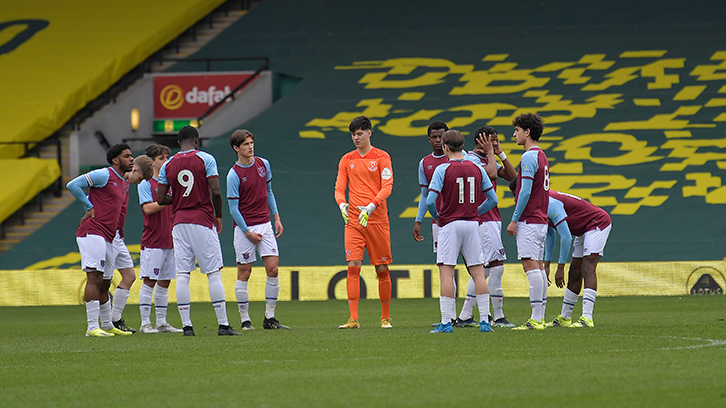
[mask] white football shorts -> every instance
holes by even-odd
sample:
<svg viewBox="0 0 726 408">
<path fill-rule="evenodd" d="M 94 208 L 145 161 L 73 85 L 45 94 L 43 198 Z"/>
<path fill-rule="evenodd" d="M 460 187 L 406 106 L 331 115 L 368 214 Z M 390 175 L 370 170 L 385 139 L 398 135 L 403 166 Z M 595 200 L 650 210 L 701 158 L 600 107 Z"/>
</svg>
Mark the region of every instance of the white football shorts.
<svg viewBox="0 0 726 408">
<path fill-rule="evenodd" d="M 438 249 L 439 231 L 440 227 L 436 223 L 432 223 L 432 231 L 433 249 L 433 253 L 437 253 Z"/>
<path fill-rule="evenodd" d="M 495 261 L 503 261 L 507 259 L 506 256 L 502 241 L 501 232 L 502 225 L 501 221 L 487 221 L 479 224 L 479 233 L 482 244 L 482 254 L 485 265 Z"/>
<path fill-rule="evenodd" d="M 81 262 L 82 270 L 86 272 L 92 272 L 96 271 L 104 273 L 103 279 L 107 280 L 113 278 L 113 268 L 110 269 L 110 275 L 107 277 L 106 265 L 111 264 L 110 255 L 112 252 L 112 244 L 106 240 L 103 236 L 89 234 L 84 237 L 76 237 L 77 244 L 81 255 Z"/>
<path fill-rule="evenodd" d="M 573 249 L 572 256 L 575 258 L 580 258 L 592 254 L 598 254 L 603 257 L 604 253 L 604 249 L 611 229 L 612 224 L 602 230 L 598 228 L 594 230 L 586 231 L 584 235 L 573 237 Z"/>
<path fill-rule="evenodd" d="M 236 254 L 236 262 L 240 264 L 246 264 L 251 263 L 257 260 L 256 251 L 259 252 L 260 257 L 273 256 L 279 256 L 278 246 L 271 221 L 266 223 L 247 227 L 252 232 L 262 234 L 263 238 L 259 243 L 254 244 L 248 239 L 239 226 L 236 226 L 234 230 L 234 246 Z"/>
<path fill-rule="evenodd" d="M 145 248 L 140 250 L 140 274 L 141 278 L 147 278 L 153 280 L 171 280 L 176 278 L 174 250 L 170 248 L 165 249 L 159 248 Z"/>
<path fill-rule="evenodd" d="M 517 222 L 517 229 L 516 238 L 518 254 L 518 259 L 527 258 L 534 260 L 540 261 L 544 259 L 544 254 L 547 229 L 547 224 L 529 224 L 525 222 Z"/>
<path fill-rule="evenodd" d="M 110 270 L 112 276 L 114 269 L 118 270 L 130 268 L 134 268 L 133 260 L 124 241 L 120 236 L 119 232 L 117 229 L 112 245 L 112 251 L 110 257 L 112 265 L 107 264 L 107 269 L 110 265 L 111 271 Z"/>
<path fill-rule="evenodd" d="M 483 264 L 481 245 L 478 229 L 478 221 L 460 220 L 450 222 L 439 229 L 439 246 L 437 256 L 437 263 L 447 265 L 457 266 L 458 256 L 460 252 L 466 261 L 467 266 Z"/>
<path fill-rule="evenodd" d="M 198 262 L 201 273 L 206 274 L 217 271 L 222 269 L 223 263 L 220 241 L 215 227 L 209 228 L 205 226 L 197 224 L 181 223 L 174 226 L 172 230 L 176 271 L 180 273 L 187 273 L 195 270 Z"/>
</svg>

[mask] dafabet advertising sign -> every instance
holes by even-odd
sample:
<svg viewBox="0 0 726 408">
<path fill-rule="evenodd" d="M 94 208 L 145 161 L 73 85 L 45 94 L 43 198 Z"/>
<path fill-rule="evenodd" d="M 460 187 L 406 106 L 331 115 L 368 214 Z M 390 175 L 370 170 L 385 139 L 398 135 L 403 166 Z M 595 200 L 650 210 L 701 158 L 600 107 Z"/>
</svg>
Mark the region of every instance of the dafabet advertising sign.
<svg viewBox="0 0 726 408">
<path fill-rule="evenodd" d="M 217 103 L 223 100 L 229 93 L 253 75 L 249 73 L 226 73 L 222 74 L 208 73 L 200 74 L 166 75 L 158 75 L 153 78 L 154 106 L 154 117 L 158 119 L 191 118 L 198 118 Z"/>
</svg>

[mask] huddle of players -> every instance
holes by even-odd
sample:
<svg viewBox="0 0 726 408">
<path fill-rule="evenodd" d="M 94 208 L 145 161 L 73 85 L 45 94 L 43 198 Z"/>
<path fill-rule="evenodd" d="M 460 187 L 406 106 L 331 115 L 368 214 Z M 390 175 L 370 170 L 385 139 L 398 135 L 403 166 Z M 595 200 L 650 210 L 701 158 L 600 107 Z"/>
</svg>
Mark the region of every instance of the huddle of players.
<svg viewBox="0 0 726 408">
<path fill-rule="evenodd" d="M 525 148 L 518 174 L 501 149 L 496 129 L 484 126 L 475 131 L 475 149 L 464 156 L 464 136 L 437 120 L 427 128 L 433 152 L 419 163 L 419 182 L 422 192 L 413 232 L 414 240 L 423 241 L 419 228 L 427 209 L 432 216 L 433 247 L 441 273 L 441 321 L 431 333 L 449 333 L 456 327 L 479 327 L 482 332 L 493 331 L 492 326 L 526 330 L 552 326 L 593 327 L 592 312 L 596 296 L 596 267 L 610 231 L 610 217 L 605 211 L 577 197 L 549 190 L 549 168 L 546 156 L 537 143 L 545 127 L 541 118 L 533 114 L 522 114 L 513 121 L 515 142 Z M 187 126 L 179 131 L 180 152 L 170 158 L 170 148 L 155 144 L 147 147 L 145 154 L 134 159 L 127 144 L 114 145 L 106 154 L 110 167 L 86 173 L 68 183 L 68 188 L 86 209 L 76 233 L 87 282 L 84 297 L 87 315 L 87 336 L 100 337 L 134 334 L 121 317 L 135 275 L 131 258 L 123 241 L 129 183 L 139 183 L 139 197 L 144 219 L 140 269 L 143 282 L 139 298 L 143 333 L 183 332 L 186 337 L 195 335 L 190 316 L 190 274 L 198 265 L 209 281 L 209 293 L 219 324 L 218 335 L 240 335 L 228 325 L 224 289 L 221 279 L 222 257 L 218 235 L 222 228 L 222 197 L 215 157 L 198 149 L 198 130 Z M 382 328 L 392 328 L 390 316 L 391 283 L 388 265 L 392 263 L 389 224 L 386 200 L 392 191 L 393 179 L 390 155 L 371 145 L 372 123 L 366 116 L 356 117 L 348 127 L 356 149 L 343 156 L 339 163 L 334 195 L 345 222 L 345 250 L 348 267 L 346 283 L 350 318 L 340 329 L 359 329 L 358 312 L 362 259 L 366 249 L 378 275 Z M 229 141 L 238 158 L 227 177 L 228 204 L 235 223 L 234 240 L 238 273 L 235 289 L 243 330 L 251 330 L 247 283 L 258 251 L 267 272 L 264 329 L 289 329 L 274 318 L 279 288 L 278 267 L 279 257 L 276 239 L 284 232 L 271 186 L 272 174 L 268 160 L 254 156 L 254 136 L 247 130 L 234 131 Z M 517 328 L 504 317 L 502 279 L 506 256 L 501 239 L 501 216 L 497 207 L 496 181 L 499 176 L 509 181 L 517 204 L 507 232 L 517 237 L 518 256 L 529 279 L 532 318 Z M 574 248 L 562 313 L 550 323 L 543 323 L 551 255 L 556 233 L 560 235 L 561 250 L 555 279 L 558 287 L 564 286 L 564 268 L 571 242 Z M 471 276 L 462 312 L 456 317 L 454 270 L 460 252 Z M 176 293 L 183 329 L 176 329 L 166 322 L 169 282 L 177 277 Z M 570 318 L 584 279 L 583 316 L 573 324 Z M 119 269 L 123 279 L 116 290 L 112 307 L 108 292 L 114 269 Z M 152 294 L 156 308 L 156 329 L 150 322 Z M 473 321 L 474 305 L 478 306 L 481 322 Z M 490 298 L 494 312 L 493 320 L 489 312 Z"/>
<path fill-rule="evenodd" d="M 190 314 L 191 295 L 189 284 L 191 271 L 198 269 L 208 277 L 210 298 L 219 324 L 218 335 L 240 335 L 228 324 L 224 287 L 221 279 L 222 255 L 218 234 L 222 229 L 222 197 L 216 161 L 213 156 L 198 149 L 198 131 L 189 125 L 179 131 L 180 152 L 170 158 L 170 148 L 155 143 L 146 148 L 145 154 L 134 159 L 128 145 L 116 144 L 107 151 L 108 167 L 89 172 L 70 181 L 67 187 L 86 209 L 77 229 L 76 238 L 81 256 L 81 265 L 88 278 L 84 295 L 87 318 L 87 337 L 108 337 L 132 334 L 136 331 L 128 327 L 121 316 L 128 299 L 128 290 L 136 278 L 131 257 L 123 241 L 123 232 L 128 204 L 128 184 L 138 184 L 139 198 L 144 220 L 141 248 L 140 271 L 143 282 L 139 295 L 142 333 L 181 332 L 186 336 L 195 336 Z M 274 318 L 279 289 L 277 239 L 283 231 L 271 185 L 272 173 L 268 160 L 254 156 L 254 136 L 247 130 L 237 130 L 230 136 L 230 143 L 238 158 L 227 177 L 228 202 L 235 225 L 234 242 L 238 273 L 235 289 L 243 330 L 253 330 L 250 319 L 247 284 L 258 251 L 267 272 L 264 329 L 289 329 Z M 177 278 L 176 290 L 177 302 L 183 329 L 174 328 L 166 320 L 169 282 Z M 109 290 L 115 268 L 121 272 L 123 278 L 110 301 Z M 150 317 L 152 295 L 155 303 L 156 327 L 151 324 Z M 275 220 L 274 231 L 270 218 L 271 214 Z"/>
<path fill-rule="evenodd" d="M 513 120 L 515 142 L 525 149 L 518 174 L 501 149 L 496 129 L 484 126 L 475 131 L 475 149 L 464 156 L 463 152 L 464 138 L 458 130 L 449 130 L 445 123 L 436 120 L 428 127 L 428 135 L 433 151 L 419 162 L 419 180 L 421 196 L 413 233 L 414 239 L 421 242 L 420 226 L 427 209 L 432 216 L 432 233 L 434 249 L 441 274 L 441 322 L 435 325 L 431 333 L 451 333 L 454 327 L 479 327 L 482 332 L 493 331 L 492 326 L 524 330 L 542 330 L 548 327 L 594 327 L 592 316 L 597 289 L 596 266 L 603 252 L 611 226 L 611 220 L 607 212 L 578 197 L 549 189 L 549 163 L 538 143 L 545 124 L 539 116 L 530 113 L 521 115 Z M 528 279 L 532 315 L 522 326 L 516 326 L 507 320 L 503 312 L 503 291 L 501 281 L 506 257 L 501 238 L 501 216 L 497 207 L 496 181 L 499 176 L 510 182 L 510 188 L 515 196 L 515 209 L 507 233 L 516 236 L 518 255 Z M 555 280 L 558 287 L 564 287 L 564 267 L 572 244 L 572 261 L 561 314 L 547 324 L 544 320 L 551 258 L 557 233 L 560 237 L 560 253 Z M 467 288 L 467 293 L 461 313 L 456 317 L 454 270 L 460 252 L 471 276 Z M 585 287 L 583 294 L 583 316 L 573 324 L 571 317 L 584 279 Z M 476 303 L 481 321 L 473 321 L 473 309 Z M 489 312 L 490 298 L 494 313 L 493 320 Z M 502 164 L 495 163 L 498 156 Z"/>
</svg>

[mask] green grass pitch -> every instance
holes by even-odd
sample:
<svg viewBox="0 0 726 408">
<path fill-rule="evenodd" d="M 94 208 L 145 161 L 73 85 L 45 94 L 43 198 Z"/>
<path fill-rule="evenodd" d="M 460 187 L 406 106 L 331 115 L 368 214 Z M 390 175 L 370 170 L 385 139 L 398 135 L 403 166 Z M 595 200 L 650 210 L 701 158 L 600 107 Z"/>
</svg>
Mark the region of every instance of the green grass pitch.
<svg viewBox="0 0 726 408">
<path fill-rule="evenodd" d="M 110 338 L 86 338 L 84 306 L 0 308 L 0 407 L 203 407 L 419 407 L 480 406 L 523 407 L 726 407 L 726 298 L 722 296 L 687 296 L 679 297 L 649 297 L 599 298 L 595 307 L 595 329 L 548 329 L 542 332 L 496 329 L 496 333 L 479 333 L 477 329 L 456 329 L 453 334 L 429 334 L 430 324 L 439 319 L 438 299 L 392 300 L 393 330 L 380 329 L 378 300 L 361 300 L 361 330 L 337 330 L 347 318 L 346 301 L 302 302 L 279 302 L 276 314 L 292 331 L 262 331 L 263 303 L 251 303 L 254 331 L 235 337 L 217 337 L 213 309 L 208 302 L 191 306 L 197 336 L 188 338 L 173 333 Z M 505 299 L 505 311 L 512 322 L 521 323 L 530 316 L 527 298 Z M 128 305 L 124 319 L 133 327 L 139 328 L 138 305 Z M 560 313 L 561 298 L 549 299 L 547 320 Z M 239 316 L 234 303 L 229 303 L 228 314 L 235 327 L 239 328 Z M 169 306 L 170 323 L 181 325 L 174 305 Z"/>
</svg>

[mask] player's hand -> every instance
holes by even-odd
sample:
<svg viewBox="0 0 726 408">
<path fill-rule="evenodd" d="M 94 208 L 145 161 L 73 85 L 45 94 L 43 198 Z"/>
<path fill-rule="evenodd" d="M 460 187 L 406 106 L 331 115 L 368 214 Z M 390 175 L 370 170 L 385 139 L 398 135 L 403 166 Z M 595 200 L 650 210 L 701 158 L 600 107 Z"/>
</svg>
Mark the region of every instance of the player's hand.
<svg viewBox="0 0 726 408">
<path fill-rule="evenodd" d="M 513 221 L 512 220 L 506 229 L 509 236 L 516 236 L 517 230 L 517 223 Z"/>
<path fill-rule="evenodd" d="M 500 142 L 497 135 L 492 134 L 490 137 L 490 141 L 493 148 L 493 152 L 496 156 L 503 152 Z"/>
<path fill-rule="evenodd" d="M 92 208 L 86 211 L 86 212 L 80 220 L 79 224 L 83 223 L 85 220 L 91 218 L 91 219 L 95 219 L 95 211 L 93 206 Z"/>
<path fill-rule="evenodd" d="M 413 236 L 416 241 L 420 242 L 424 241 L 424 237 L 420 235 L 421 227 L 421 222 L 417 221 L 415 221 L 413 232 Z"/>
<path fill-rule="evenodd" d="M 557 272 L 556 270 L 555 277 L 555 282 L 557 287 L 559 288 L 563 288 L 564 286 L 564 265 L 558 265 Z"/>
<path fill-rule="evenodd" d="M 246 230 L 245 235 L 248 239 L 248 240 L 254 244 L 261 242 L 263 238 L 262 234 L 258 233 L 255 233 L 250 230 Z"/>
<path fill-rule="evenodd" d="M 346 225 L 349 223 L 349 217 L 348 212 L 349 208 L 349 204 L 345 203 L 341 203 L 339 206 L 341 213 Z"/>
<path fill-rule="evenodd" d="M 214 221 L 215 226 L 217 230 L 218 235 L 221 234 L 222 229 L 223 225 L 222 217 L 216 217 Z"/>
<path fill-rule="evenodd" d="M 481 134 L 483 135 L 479 135 L 476 139 L 476 148 L 482 151 L 486 154 L 493 152 L 494 150 L 493 146 L 490 140 L 490 136 L 485 134 Z"/>
<path fill-rule="evenodd" d="M 276 233 L 275 237 L 278 238 L 281 236 L 284 230 L 284 228 L 280 220 L 276 220 L 275 223 L 275 229 Z"/>
<path fill-rule="evenodd" d="M 374 211 L 376 207 L 374 203 L 370 203 L 368 206 L 360 208 L 360 213 L 358 219 L 360 225 L 364 227 L 366 227 L 368 222 L 369 215 Z"/>
</svg>

